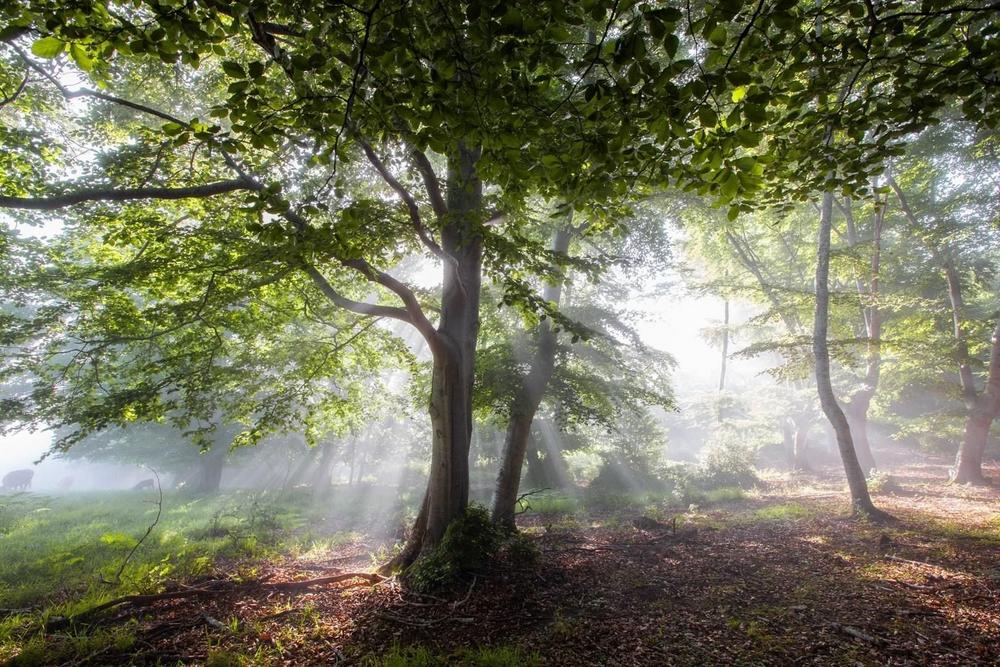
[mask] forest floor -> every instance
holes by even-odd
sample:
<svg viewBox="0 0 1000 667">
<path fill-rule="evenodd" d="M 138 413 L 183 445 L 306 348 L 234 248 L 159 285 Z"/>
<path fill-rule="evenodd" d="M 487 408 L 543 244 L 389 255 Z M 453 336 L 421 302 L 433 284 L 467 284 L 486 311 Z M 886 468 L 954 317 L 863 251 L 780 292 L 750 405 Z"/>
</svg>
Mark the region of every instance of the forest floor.
<svg viewBox="0 0 1000 667">
<path fill-rule="evenodd" d="M 448 598 L 421 597 L 403 590 L 393 578 L 374 585 L 356 579 L 294 590 L 271 584 L 370 570 L 372 544 L 356 542 L 235 568 L 245 585 L 211 588 L 218 575 L 193 577 L 175 590 L 207 589 L 207 594 L 160 600 L 86 629 L 54 628 L 25 640 L 16 664 L 44 664 L 371 665 L 951 665 L 1000 664 L 1000 488 L 946 485 L 946 463 L 926 458 L 921 463 L 898 466 L 875 486 L 875 502 L 897 517 L 891 525 L 874 525 L 847 519 L 843 480 L 833 473 L 764 475 L 760 487 L 746 497 L 688 507 L 655 506 L 594 512 L 571 509 L 526 517 L 520 526 L 539 550 L 534 567 L 500 566 L 475 577 Z M 1000 483 L 1000 468 L 993 466 L 987 473 Z"/>
</svg>

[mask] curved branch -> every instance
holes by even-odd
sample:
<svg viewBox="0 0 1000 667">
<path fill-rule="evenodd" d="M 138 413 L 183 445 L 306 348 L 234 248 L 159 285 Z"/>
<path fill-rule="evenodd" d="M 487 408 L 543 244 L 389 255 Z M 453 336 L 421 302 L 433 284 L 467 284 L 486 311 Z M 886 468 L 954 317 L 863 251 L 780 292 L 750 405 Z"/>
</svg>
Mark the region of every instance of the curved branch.
<svg viewBox="0 0 1000 667">
<path fill-rule="evenodd" d="M 431 163 L 425 153 L 411 146 L 411 153 L 415 161 L 416 167 L 420 174 L 424 182 L 432 208 L 438 218 L 443 218 L 447 213 L 447 206 L 440 187 L 440 183 Z"/>
<path fill-rule="evenodd" d="M 387 288 L 396 294 L 404 302 L 405 312 L 409 315 L 407 320 L 419 331 L 433 350 L 438 350 L 443 343 L 443 339 L 433 325 L 427 318 L 414 293 L 409 287 L 386 272 L 376 269 L 363 259 L 354 259 L 352 260 L 341 260 L 342 265 L 354 269 L 370 280 Z"/>
<path fill-rule="evenodd" d="M 302 267 L 305 272 L 319 288 L 322 293 L 333 303 L 337 306 L 358 314 L 379 317 L 385 317 L 399 320 L 409 323 L 413 323 L 408 311 L 402 308 L 386 306 L 361 302 L 350 299 L 341 295 L 313 265 L 306 265 Z"/>
<path fill-rule="evenodd" d="M 411 193 L 393 176 L 384 163 L 378 156 L 370 143 L 358 134 L 355 138 L 361 146 L 369 162 L 389 187 L 401 197 L 408 211 L 411 222 L 420 240 L 434 255 L 453 266 L 457 266 L 457 260 L 445 251 L 441 247 L 430 235 L 422 220 L 417 202 Z M 444 206 L 443 199 L 438 191 L 441 206 Z"/>
<path fill-rule="evenodd" d="M 91 201 L 127 201 L 147 199 L 157 199 L 172 200 L 209 197 L 241 190 L 255 190 L 254 184 L 242 179 L 234 179 L 194 186 L 173 188 L 165 187 L 156 187 L 117 189 L 88 188 L 65 194 L 46 197 L 24 197 L 0 196 L 0 208 L 28 209 L 33 210 L 53 210 Z"/>
</svg>

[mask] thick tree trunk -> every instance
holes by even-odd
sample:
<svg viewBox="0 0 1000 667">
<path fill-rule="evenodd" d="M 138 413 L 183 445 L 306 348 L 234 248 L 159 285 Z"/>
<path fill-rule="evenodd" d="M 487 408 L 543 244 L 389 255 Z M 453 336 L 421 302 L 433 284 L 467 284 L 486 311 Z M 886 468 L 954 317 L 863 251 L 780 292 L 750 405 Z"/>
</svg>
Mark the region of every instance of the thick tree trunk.
<svg viewBox="0 0 1000 667">
<path fill-rule="evenodd" d="M 868 413 L 871 397 L 868 392 L 862 391 L 852 397 L 851 402 L 847 403 L 843 408 L 849 424 L 858 460 L 863 470 L 867 473 L 877 468 L 876 462 L 872 453 L 868 433 Z"/>
<path fill-rule="evenodd" d="M 196 492 L 200 493 L 213 494 L 219 491 L 227 454 L 227 447 L 216 443 L 211 449 L 201 455 L 195 488 Z"/>
<path fill-rule="evenodd" d="M 506 434 L 500 468 L 495 487 L 492 512 L 493 522 L 513 529 L 520 480 L 534 418 L 554 370 L 556 346 L 556 336 L 547 320 L 539 325 L 535 332 L 536 349 L 530 367 L 514 400 Z M 553 235 L 552 250 L 564 254 L 568 252 L 571 235 L 569 228 L 562 228 Z M 545 300 L 558 305 L 561 295 L 561 284 L 545 287 L 542 295 Z"/>
<path fill-rule="evenodd" d="M 813 345 L 817 386 L 821 406 L 835 432 L 838 448 L 843 462 L 851 496 L 853 513 L 875 519 L 887 518 L 886 514 L 874 506 L 869 493 L 865 475 L 858 460 L 847 419 L 834 394 L 831 378 L 828 342 L 829 312 L 829 283 L 830 239 L 832 222 L 833 192 L 826 192 L 823 197 L 819 229 L 816 274 L 816 298 L 814 322 Z"/>
<path fill-rule="evenodd" d="M 982 462 L 988 439 L 990 429 L 994 420 L 1000 413 L 1000 319 L 992 335 L 991 353 L 986 387 L 975 403 L 967 418 L 964 436 L 957 456 L 954 477 L 954 482 L 965 483 L 982 484 L 986 482 L 982 472 Z"/>
<path fill-rule="evenodd" d="M 482 262 L 482 184 L 476 171 L 480 150 L 469 148 L 460 141 L 453 155 L 449 156 L 446 200 L 447 212 L 442 221 L 441 248 L 453 261 L 444 262 L 441 309 L 435 344 L 431 346 L 433 361 L 431 397 L 429 407 L 433 434 L 430 474 L 422 505 L 403 552 L 382 569 L 389 570 L 410 565 L 421 553 L 439 544 L 448 525 L 466 510 L 469 493 L 469 455 L 472 431 L 472 394 L 474 379 L 475 353 L 479 329 L 479 310 Z"/>
</svg>

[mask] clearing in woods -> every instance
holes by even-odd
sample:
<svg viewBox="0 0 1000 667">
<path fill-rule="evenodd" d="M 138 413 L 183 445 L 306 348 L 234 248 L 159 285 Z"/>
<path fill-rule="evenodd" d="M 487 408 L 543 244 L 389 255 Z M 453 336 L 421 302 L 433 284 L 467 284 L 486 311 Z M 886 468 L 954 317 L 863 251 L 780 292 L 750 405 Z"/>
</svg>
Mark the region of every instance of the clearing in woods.
<svg viewBox="0 0 1000 667">
<path fill-rule="evenodd" d="M 823 664 L 827 665 L 996 664 L 1000 659 L 1000 494 L 997 489 L 944 485 L 944 460 L 923 459 L 879 480 L 876 500 L 899 520 L 889 526 L 859 525 L 845 519 L 843 482 L 830 472 L 791 477 L 774 475 L 746 497 L 680 508 L 664 503 L 640 509 L 583 510 L 565 502 L 522 517 L 521 525 L 534 547 L 535 567 L 521 567 L 514 555 L 493 571 L 480 573 L 450 597 L 423 597 L 403 591 L 394 580 L 336 579 L 338 573 L 371 572 L 374 540 L 366 536 L 328 550 L 256 561 L 216 562 L 214 571 L 163 588 L 181 596 L 123 605 L 70 626 L 52 617 L 47 634 L 24 633 L 24 644 L 6 654 L 22 664 L 148 664 L 583 665 Z M 7 639 L 31 626 L 29 612 L 6 620 Z M 298 587 L 290 581 L 334 578 Z"/>
</svg>

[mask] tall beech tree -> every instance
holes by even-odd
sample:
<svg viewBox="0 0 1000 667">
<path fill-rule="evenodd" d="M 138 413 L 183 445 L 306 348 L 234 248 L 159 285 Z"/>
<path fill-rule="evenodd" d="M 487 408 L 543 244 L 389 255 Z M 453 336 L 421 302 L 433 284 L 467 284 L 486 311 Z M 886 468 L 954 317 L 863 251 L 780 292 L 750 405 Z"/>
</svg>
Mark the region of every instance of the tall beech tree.
<svg viewBox="0 0 1000 667">
<path fill-rule="evenodd" d="M 996 329 L 988 324 L 996 317 L 995 258 L 1000 240 L 992 224 L 1000 213 L 1000 206 L 996 199 L 996 180 L 981 177 L 997 169 L 996 136 L 975 131 L 970 125 L 953 118 L 918 138 L 887 180 L 901 213 L 901 223 L 915 242 L 915 250 L 927 258 L 922 265 L 932 278 L 932 289 L 939 302 L 947 302 L 947 325 L 952 339 L 950 349 L 934 351 L 955 366 L 952 396 L 964 405 L 965 422 L 953 472 L 955 481 L 966 483 L 983 483 L 982 461 L 991 426 L 998 413 L 997 395 L 998 359 Z M 981 375 L 982 390 L 977 383 L 977 374 Z"/>
<path fill-rule="evenodd" d="M 539 412 L 556 430 L 574 433 L 582 423 L 613 431 L 614 421 L 625 413 L 642 412 L 650 405 L 673 408 L 668 379 L 669 357 L 643 346 L 631 326 L 625 305 L 644 281 L 668 264 L 669 250 L 659 210 L 643 204 L 624 223 L 630 231 L 627 235 L 615 234 L 616 228 L 602 234 L 588 233 L 588 222 L 580 221 L 575 225 L 558 209 L 552 222 L 540 226 L 550 232 L 551 249 L 568 263 L 544 279 L 539 295 L 546 303 L 560 308 L 561 315 L 574 322 L 576 330 L 560 335 L 550 317 L 538 322 L 529 319 L 529 331 L 512 333 L 518 329 L 509 316 L 485 344 L 486 365 L 481 376 L 479 400 L 489 412 L 506 420 L 505 435 L 492 503 L 493 521 L 513 528 L 522 469 L 529 450 L 533 424 Z M 547 450 L 545 463 L 547 468 L 561 452 Z M 572 298 L 563 300 L 563 290 L 573 283 Z"/>
<path fill-rule="evenodd" d="M 159 218 L 170 210 L 188 226 L 208 225 L 216 234 L 209 254 L 217 264 L 202 287 L 204 299 L 188 298 L 177 329 L 199 330 L 210 307 L 239 308 L 240 299 L 261 288 L 310 290 L 360 317 L 397 319 L 416 328 L 432 352 L 434 373 L 429 399 L 433 438 L 429 487 L 401 563 L 436 542 L 467 503 L 471 405 L 481 285 L 485 273 L 507 287 L 508 299 L 546 308 L 519 280 L 517 267 L 537 264 L 548 252 L 518 235 L 523 200 L 528 193 L 557 194 L 596 220 L 618 208 L 607 205 L 632 191 L 640 174 L 662 155 L 664 165 L 684 164 L 692 129 L 718 121 L 707 88 L 728 89 L 721 58 L 707 71 L 692 60 L 676 58 L 682 12 L 673 8 L 640 8 L 631 3 L 560 2 L 517 7 L 484 3 L 392 2 L 317 7 L 307 2 L 195 3 L 169 7 L 156 2 L 120 3 L 104 1 L 72 9 L 31 2 L 3 7 L 3 71 L 25 76 L 26 88 L 5 105 L 5 130 L 12 138 L 4 158 L 31 177 L 2 180 L 1 207 L 86 218 L 96 228 L 117 216 Z M 432 300 L 388 271 L 404 256 L 419 251 L 444 266 L 440 298 Z M 726 40 L 718 22 L 740 18 L 740 7 L 708 6 L 703 29 L 719 53 Z M 145 256 L 144 243 L 167 228 L 160 222 L 127 229 L 115 240 Z M 80 168 L 63 148 L 80 140 L 97 157 Z M 169 380 L 129 389 L 146 397 L 144 418 Z M 223 304 L 215 285 L 238 279 L 243 291 Z M 650 118 L 656 108 L 661 127 L 651 136 L 640 135 Z M 28 414 L 39 405 L 29 396 L 18 402 L 18 413 Z M 115 419 L 134 409 L 121 391 Z M 131 337 L 158 338 L 166 333 L 152 328 Z M 186 91 L 175 95 L 170 76 Z M 124 278 L 120 302 L 130 299 Z M 78 126 L 61 136 L 68 119 Z M 720 157 L 738 147 L 714 149 Z M 40 136 L 51 148 L 38 150 Z"/>
</svg>

